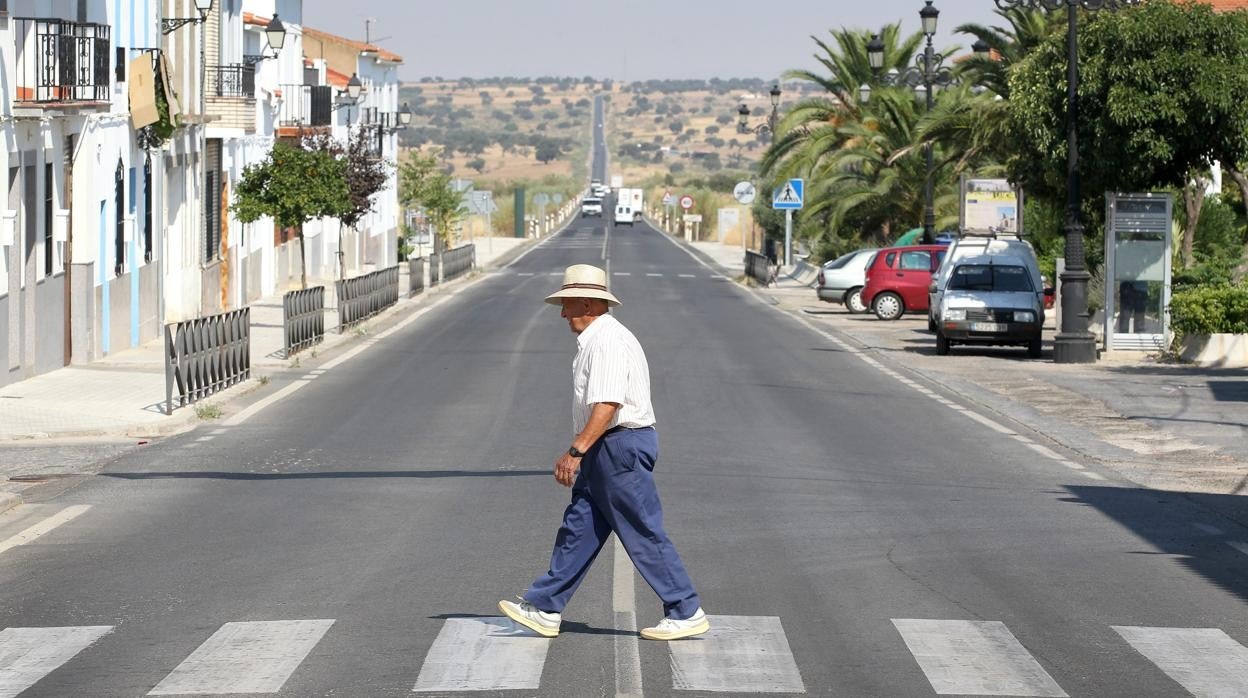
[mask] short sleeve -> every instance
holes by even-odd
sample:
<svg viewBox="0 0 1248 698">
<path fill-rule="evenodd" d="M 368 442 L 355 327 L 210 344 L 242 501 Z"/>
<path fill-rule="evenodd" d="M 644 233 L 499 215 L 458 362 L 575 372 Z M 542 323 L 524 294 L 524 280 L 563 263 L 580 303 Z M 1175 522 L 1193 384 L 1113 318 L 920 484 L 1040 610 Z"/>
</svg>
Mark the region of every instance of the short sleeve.
<svg viewBox="0 0 1248 698">
<path fill-rule="evenodd" d="M 628 368 L 625 354 L 622 348 L 600 346 L 594 348 L 589 355 L 588 370 L 588 382 L 585 400 L 587 404 L 604 403 L 624 404 L 628 381 Z"/>
</svg>

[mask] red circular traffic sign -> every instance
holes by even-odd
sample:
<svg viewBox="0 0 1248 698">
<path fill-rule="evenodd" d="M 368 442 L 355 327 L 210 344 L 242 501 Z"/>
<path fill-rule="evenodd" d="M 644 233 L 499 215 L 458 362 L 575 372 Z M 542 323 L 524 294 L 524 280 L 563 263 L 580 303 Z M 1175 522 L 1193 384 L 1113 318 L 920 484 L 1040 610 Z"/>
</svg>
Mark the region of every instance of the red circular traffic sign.
<svg viewBox="0 0 1248 698">
<path fill-rule="evenodd" d="M 693 208 L 695 204 L 694 198 L 688 195 L 683 195 L 679 201 L 680 206 L 682 209 L 687 211 Z"/>
</svg>

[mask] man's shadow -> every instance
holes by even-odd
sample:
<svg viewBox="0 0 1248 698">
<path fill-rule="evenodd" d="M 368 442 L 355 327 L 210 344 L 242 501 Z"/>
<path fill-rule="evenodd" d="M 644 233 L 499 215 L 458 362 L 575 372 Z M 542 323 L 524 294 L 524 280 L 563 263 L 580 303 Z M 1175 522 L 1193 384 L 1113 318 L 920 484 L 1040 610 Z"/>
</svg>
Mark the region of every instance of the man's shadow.
<svg viewBox="0 0 1248 698">
<path fill-rule="evenodd" d="M 494 627 L 490 635 L 496 637 L 506 637 L 511 636 L 547 639 L 504 616 L 485 616 L 463 613 L 451 613 L 429 616 L 430 619 L 440 620 L 457 619 L 473 619 Z M 627 631 L 611 628 L 597 628 L 581 622 L 563 620 L 560 626 L 560 634 L 576 634 L 606 636 L 637 636 L 637 631 Z"/>
</svg>

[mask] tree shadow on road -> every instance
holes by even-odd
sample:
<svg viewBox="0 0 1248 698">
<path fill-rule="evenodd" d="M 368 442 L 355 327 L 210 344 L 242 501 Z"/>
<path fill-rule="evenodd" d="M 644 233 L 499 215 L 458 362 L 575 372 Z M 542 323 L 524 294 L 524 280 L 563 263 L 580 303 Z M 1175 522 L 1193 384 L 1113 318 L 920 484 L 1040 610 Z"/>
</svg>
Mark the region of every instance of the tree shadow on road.
<svg viewBox="0 0 1248 698">
<path fill-rule="evenodd" d="M 1242 599 L 1248 600 L 1248 556 L 1229 544 L 1248 539 L 1248 497 L 1228 494 L 1212 494 L 1101 486 L 1066 486 L 1073 497 L 1060 500 L 1095 508 L 1155 547 L 1157 551 L 1130 551 L 1136 554 L 1164 554 L 1172 556 L 1176 563 Z"/>
</svg>

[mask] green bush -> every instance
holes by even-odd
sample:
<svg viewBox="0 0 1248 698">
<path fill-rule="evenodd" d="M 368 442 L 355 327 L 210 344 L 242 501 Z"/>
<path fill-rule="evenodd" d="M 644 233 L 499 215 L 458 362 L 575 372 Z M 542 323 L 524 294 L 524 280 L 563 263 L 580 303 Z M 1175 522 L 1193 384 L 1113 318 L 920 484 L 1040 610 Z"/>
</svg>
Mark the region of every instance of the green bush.
<svg viewBox="0 0 1248 698">
<path fill-rule="evenodd" d="M 1228 285 L 1198 286 L 1179 291 L 1172 298 L 1170 306 L 1172 327 L 1177 335 L 1204 335 L 1221 333 L 1248 334 L 1248 283 L 1235 286 Z"/>
</svg>

